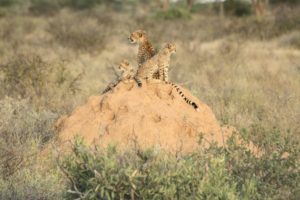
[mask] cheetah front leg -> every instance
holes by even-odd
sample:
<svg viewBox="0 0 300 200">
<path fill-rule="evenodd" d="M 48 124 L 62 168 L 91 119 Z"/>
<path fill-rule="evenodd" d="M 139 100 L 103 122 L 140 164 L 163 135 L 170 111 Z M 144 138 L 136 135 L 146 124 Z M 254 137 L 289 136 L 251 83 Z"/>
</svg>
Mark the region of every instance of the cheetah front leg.
<svg viewBox="0 0 300 200">
<path fill-rule="evenodd" d="M 140 80 L 141 79 L 135 76 L 134 79 L 139 87 L 142 87 L 142 81 Z"/>
<path fill-rule="evenodd" d="M 164 67 L 163 72 L 163 80 L 166 82 L 168 82 L 168 67 Z"/>
<path fill-rule="evenodd" d="M 164 73 L 164 68 L 162 67 L 160 68 L 159 69 L 159 80 L 164 81 L 165 80 Z"/>
<path fill-rule="evenodd" d="M 160 79 L 161 81 L 168 82 L 168 67 L 162 67 L 159 69 Z"/>
</svg>

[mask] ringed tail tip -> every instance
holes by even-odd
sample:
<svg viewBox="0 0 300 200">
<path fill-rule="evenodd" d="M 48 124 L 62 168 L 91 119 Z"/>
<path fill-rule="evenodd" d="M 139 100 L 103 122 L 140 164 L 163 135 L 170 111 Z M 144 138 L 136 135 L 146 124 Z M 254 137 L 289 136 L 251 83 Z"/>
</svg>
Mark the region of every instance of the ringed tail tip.
<svg viewBox="0 0 300 200">
<path fill-rule="evenodd" d="M 192 105 L 197 112 L 201 111 L 200 110 L 198 106 L 195 102 L 192 102 Z"/>
</svg>

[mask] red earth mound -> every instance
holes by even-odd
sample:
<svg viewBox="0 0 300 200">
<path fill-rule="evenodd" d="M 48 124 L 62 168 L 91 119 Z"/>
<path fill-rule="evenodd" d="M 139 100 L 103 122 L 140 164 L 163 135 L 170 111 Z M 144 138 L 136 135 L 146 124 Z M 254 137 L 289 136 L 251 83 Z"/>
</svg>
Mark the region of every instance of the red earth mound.
<svg viewBox="0 0 300 200">
<path fill-rule="evenodd" d="M 137 145 L 143 148 L 154 147 L 154 148 L 167 150 L 173 152 L 180 150 L 184 152 L 189 152 L 195 150 L 198 146 L 199 135 L 202 134 L 207 144 L 214 141 L 222 145 L 230 133 L 230 130 L 220 127 L 211 109 L 191 94 L 188 90 L 181 88 L 185 95 L 199 106 L 200 111 L 198 112 L 190 105 L 188 105 L 171 85 L 163 83 L 148 83 L 144 82 L 142 87 L 138 87 L 134 81 L 128 83 L 122 82 L 117 85 L 113 90 L 103 95 L 90 97 L 87 103 L 75 109 L 73 113 L 69 116 L 59 120 L 56 127 L 59 127 L 59 141 L 63 142 L 74 139 L 74 135 L 80 135 L 87 144 L 96 144 L 101 145 L 116 144 L 120 148 L 126 147 L 132 145 Z"/>
</svg>

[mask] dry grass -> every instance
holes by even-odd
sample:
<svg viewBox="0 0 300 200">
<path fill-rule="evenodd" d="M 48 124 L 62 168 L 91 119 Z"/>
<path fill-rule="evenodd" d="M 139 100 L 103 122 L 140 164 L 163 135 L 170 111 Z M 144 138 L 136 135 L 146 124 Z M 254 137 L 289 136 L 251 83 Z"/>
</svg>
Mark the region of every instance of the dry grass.
<svg viewBox="0 0 300 200">
<path fill-rule="evenodd" d="M 51 110 L 56 115 L 70 112 L 74 107 L 81 104 L 91 95 L 99 95 L 101 91 L 115 76 L 113 70 L 122 59 L 127 59 L 135 65 L 137 46 L 131 45 L 127 40 L 129 33 L 138 28 L 146 29 L 156 48 L 160 48 L 165 42 L 174 41 L 178 47 L 177 54 L 172 57 L 170 79 L 189 88 L 203 101 L 211 107 L 221 123 L 232 125 L 238 128 L 249 128 L 257 124 L 269 128 L 276 127 L 299 139 L 300 125 L 300 65 L 299 32 L 293 20 L 282 32 L 275 23 L 284 24 L 277 18 L 269 17 L 269 21 L 255 22 L 251 18 L 243 19 L 226 19 L 222 21 L 215 17 L 193 16 L 190 20 L 161 21 L 139 13 L 133 16 L 129 14 L 104 12 L 103 8 L 96 8 L 87 12 L 63 10 L 52 16 L 42 17 L 26 15 L 22 16 L 8 16 L 0 18 L 0 84 L 6 84 L 0 91 L 0 99 L 10 96 L 16 99 L 25 97 L 34 110 L 41 114 L 44 110 Z M 35 170 L 26 168 L 22 173 L 27 176 Z M 47 180 L 55 182 L 57 177 L 54 175 Z M 42 180 L 38 173 L 35 180 Z M 0 182 L 3 188 L 7 182 Z M 41 188 L 47 187 L 43 181 Z M 23 185 L 25 191 L 31 191 Z M 21 148 L 28 148 L 27 144 Z M 9 144 L 8 140 L 5 145 Z"/>
<path fill-rule="evenodd" d="M 45 110 L 37 112 L 34 107 L 34 105 L 31 105 L 28 100 L 18 100 L 6 97 L 0 101 L 0 199 L 61 199 L 63 188 L 61 177 L 52 162 L 47 161 L 42 164 L 38 156 L 45 143 L 54 137 L 53 123 L 57 120 L 58 116 L 57 114 Z"/>
<path fill-rule="evenodd" d="M 299 94 L 299 66 L 300 52 L 298 48 L 299 31 L 288 32 L 284 31 L 280 32 L 274 28 L 283 14 L 261 22 L 252 22 L 250 17 L 245 20 L 227 19 L 223 21 L 213 17 L 207 18 L 200 16 L 194 16 L 192 20 L 161 21 L 157 24 L 156 19 L 138 16 L 132 16 L 125 14 L 99 15 L 104 10 L 100 8 L 87 12 L 73 12 L 65 10 L 51 17 L 13 16 L 0 19 L 0 24 L 2 28 L 0 32 L 0 50 L 1 65 L 12 62 L 17 58 L 12 55 L 24 55 L 30 57 L 37 55 L 47 65 L 54 69 L 59 68 L 61 62 L 66 68 L 66 72 L 75 77 L 82 74 L 78 83 L 79 94 L 68 96 L 72 105 L 82 102 L 91 94 L 97 94 L 114 76 L 112 68 L 118 64 L 123 58 L 129 59 L 135 66 L 136 46 L 128 44 L 127 37 L 129 32 L 138 28 L 143 28 L 147 30 L 155 45 L 158 49 L 164 42 L 173 41 L 178 45 L 178 52 L 171 61 L 171 80 L 185 85 L 193 90 L 200 98 L 211 106 L 221 122 L 239 127 L 249 127 L 252 123 L 262 122 L 267 126 L 278 126 L 282 129 L 299 132 Z M 260 34 L 277 31 L 270 40 L 261 39 Z M 56 93 L 55 86 L 46 92 L 51 94 L 52 89 Z M 271 24 L 263 29 L 264 24 Z M 293 19 L 289 23 L 294 24 Z"/>
<path fill-rule="evenodd" d="M 11 55 L 37 55 L 48 65 L 54 69 L 59 67 L 62 62 L 68 73 L 74 76 L 84 73 L 78 83 L 79 94 L 68 97 L 72 106 L 84 101 L 90 94 L 97 94 L 114 76 L 112 68 L 125 58 L 135 65 L 135 60 L 137 47 L 128 43 L 127 38 L 129 32 L 138 28 L 146 29 L 155 45 L 158 48 L 168 41 L 174 41 L 178 46 L 178 53 L 173 57 L 171 65 L 171 80 L 185 85 L 193 90 L 202 100 L 210 105 L 221 122 L 239 127 L 248 127 L 257 122 L 263 123 L 267 126 L 277 126 L 282 129 L 299 133 L 299 100 L 300 91 L 299 70 L 300 50 L 296 47 L 300 32 L 282 33 L 279 38 L 274 37 L 270 40 L 261 40 L 260 34 L 267 31 L 271 32 L 279 17 L 269 18 L 270 22 L 264 21 L 262 25 L 270 23 L 269 30 L 263 29 L 249 20 L 247 34 L 243 34 L 240 28 L 229 30 L 234 24 L 244 30 L 247 26 L 245 21 L 228 19 L 223 21 L 213 17 L 208 19 L 201 16 L 194 16 L 192 20 L 162 21 L 158 23 L 153 19 L 115 13 L 113 18 L 108 15 L 100 15 L 101 8 L 88 12 L 73 12 L 64 10 L 54 16 L 45 18 L 31 16 L 2 18 L 0 22 L 2 28 L 0 34 L 0 43 L 1 49 L 0 56 L 2 65 L 16 58 Z M 52 86 L 53 92 L 58 92 Z M 47 93 L 53 93 L 47 89 Z"/>
</svg>

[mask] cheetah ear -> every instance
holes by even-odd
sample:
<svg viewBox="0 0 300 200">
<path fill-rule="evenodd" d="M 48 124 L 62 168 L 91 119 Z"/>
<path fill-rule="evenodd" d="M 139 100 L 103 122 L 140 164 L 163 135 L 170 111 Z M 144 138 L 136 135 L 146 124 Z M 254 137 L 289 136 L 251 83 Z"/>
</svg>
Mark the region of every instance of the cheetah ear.
<svg viewBox="0 0 300 200">
<path fill-rule="evenodd" d="M 143 36 L 144 32 L 142 31 L 140 32 L 138 32 L 138 36 L 141 37 Z"/>
<path fill-rule="evenodd" d="M 145 34 L 147 33 L 143 30 L 139 30 L 138 34 L 139 36 L 140 37 L 147 35 Z"/>
<path fill-rule="evenodd" d="M 125 60 L 124 59 L 124 64 L 127 65 L 129 65 L 129 61 Z"/>
<path fill-rule="evenodd" d="M 169 49 L 173 49 L 174 48 L 175 50 L 176 46 L 174 43 L 168 43 L 168 47 Z"/>
</svg>

